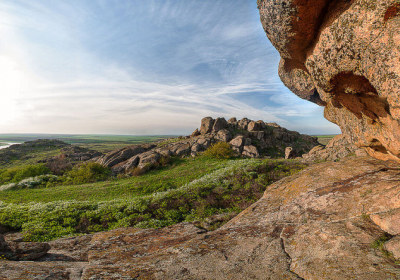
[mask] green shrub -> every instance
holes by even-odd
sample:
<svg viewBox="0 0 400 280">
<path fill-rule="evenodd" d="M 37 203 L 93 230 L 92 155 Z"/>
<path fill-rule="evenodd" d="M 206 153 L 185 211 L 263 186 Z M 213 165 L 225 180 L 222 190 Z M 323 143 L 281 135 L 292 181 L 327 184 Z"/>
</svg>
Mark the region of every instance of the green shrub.
<svg viewBox="0 0 400 280">
<path fill-rule="evenodd" d="M 204 154 L 209 157 L 214 158 L 225 159 L 232 158 L 235 154 L 235 153 L 230 144 L 226 142 L 218 142 L 214 144 L 213 144 L 206 150 Z"/>
<path fill-rule="evenodd" d="M 98 163 L 93 162 L 89 162 L 75 167 L 65 175 L 67 183 L 80 184 L 93 182 L 105 180 L 109 177 L 111 173 L 110 169 Z"/>
<path fill-rule="evenodd" d="M 7 183 L 17 183 L 24 179 L 51 173 L 50 172 L 50 171 L 47 167 L 42 164 L 38 164 L 36 165 L 29 165 L 22 167 L 11 168 L 5 169 L 0 169 L 0 185 Z"/>
</svg>

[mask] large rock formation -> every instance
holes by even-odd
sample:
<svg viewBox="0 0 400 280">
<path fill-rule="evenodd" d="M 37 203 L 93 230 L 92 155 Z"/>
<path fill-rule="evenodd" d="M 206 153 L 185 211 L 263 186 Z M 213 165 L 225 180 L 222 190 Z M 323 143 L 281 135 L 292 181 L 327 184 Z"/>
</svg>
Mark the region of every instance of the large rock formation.
<svg viewBox="0 0 400 280">
<path fill-rule="evenodd" d="M 266 123 L 260 120 L 256 122 L 245 118 L 238 121 L 234 117 L 227 122 L 224 118 L 214 119 L 210 117 L 206 117 L 201 120 L 201 125 L 200 130 L 196 129 L 190 136 L 163 140 L 156 143 L 126 147 L 92 159 L 94 161 L 111 168 L 114 173 L 128 172 L 135 168 L 145 169 L 152 165 L 157 165 L 160 160 L 164 157 L 173 156 L 195 156 L 199 153 L 204 151 L 213 143 L 218 141 L 229 142 L 238 155 L 253 158 L 262 156 L 279 157 L 284 157 L 284 152 L 286 147 L 292 147 L 293 151 L 299 156 L 303 155 L 319 144 L 316 137 L 313 137 L 293 131 L 288 130 L 275 123 Z"/>
<path fill-rule="evenodd" d="M 195 279 L 360 279 L 365 280 L 388 279 L 400 279 L 400 270 L 397 262 L 400 255 L 400 229 L 399 225 L 400 215 L 399 181 L 400 173 L 397 163 L 364 157 L 343 159 L 337 162 L 330 161 L 312 166 L 301 172 L 277 182 L 268 187 L 263 197 L 221 228 L 208 232 L 186 222 L 162 229 L 148 229 L 126 228 L 82 236 L 66 238 L 50 242 L 52 248 L 47 255 L 34 262 L 0 260 L 0 279 Z"/>
<path fill-rule="evenodd" d="M 400 56 L 400 2 L 396 0 L 378 0 L 374 1 L 358 0 L 258 0 L 261 22 L 268 37 L 282 57 L 278 70 L 283 83 L 298 96 L 325 107 L 324 116 L 330 121 L 339 125 L 343 133 L 350 135 L 353 142 L 359 147 L 364 147 L 369 154 L 377 158 L 400 160 L 400 68 L 398 63 Z"/>
</svg>

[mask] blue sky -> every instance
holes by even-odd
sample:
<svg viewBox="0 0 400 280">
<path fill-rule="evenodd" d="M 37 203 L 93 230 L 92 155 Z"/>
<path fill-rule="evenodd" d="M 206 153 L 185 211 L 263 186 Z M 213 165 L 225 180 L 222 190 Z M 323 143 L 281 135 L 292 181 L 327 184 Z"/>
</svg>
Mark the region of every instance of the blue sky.
<svg viewBox="0 0 400 280">
<path fill-rule="evenodd" d="M 289 129 L 311 134 L 340 133 L 339 127 L 323 119 L 323 108 L 294 96 L 281 82 L 277 74 L 279 56 L 266 37 L 260 22 L 255 0 L 71 0 L 67 1 L 51 0 L 1 0 L 0 5 L 0 99 L 0 133 L 41 133 L 120 134 L 133 135 L 156 134 L 188 134 L 198 126 L 202 117 L 243 117 L 277 123 Z"/>
</svg>

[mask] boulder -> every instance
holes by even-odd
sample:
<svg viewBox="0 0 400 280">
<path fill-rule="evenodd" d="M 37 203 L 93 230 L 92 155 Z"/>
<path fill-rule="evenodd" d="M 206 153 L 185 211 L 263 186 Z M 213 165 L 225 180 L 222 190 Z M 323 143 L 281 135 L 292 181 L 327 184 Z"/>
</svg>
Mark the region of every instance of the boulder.
<svg viewBox="0 0 400 280">
<path fill-rule="evenodd" d="M 175 154 L 178 156 L 181 156 L 186 155 L 190 152 L 191 148 L 189 144 L 183 144 L 185 145 L 180 145 L 180 147 L 176 150 Z"/>
<path fill-rule="evenodd" d="M 153 151 L 148 151 L 150 152 L 146 152 L 139 155 L 140 159 L 139 161 L 138 168 L 139 168 L 143 169 L 146 165 L 151 164 L 157 164 L 161 156 L 157 152 Z"/>
<path fill-rule="evenodd" d="M 213 132 L 215 133 L 220 131 L 221 130 L 226 128 L 227 127 L 227 123 L 225 119 L 226 118 L 217 118 L 216 120 L 215 118 L 214 124 L 212 129 L 212 133 Z"/>
<path fill-rule="evenodd" d="M 112 167 L 120 163 L 125 161 L 134 156 L 144 152 L 146 151 L 143 147 L 139 146 L 135 147 L 127 147 L 107 153 L 106 155 L 102 156 L 95 161 L 107 167 Z"/>
<path fill-rule="evenodd" d="M 126 161 L 125 161 L 113 166 L 111 169 L 114 173 L 119 173 L 128 171 L 130 169 L 134 168 L 139 164 L 140 158 L 140 154 L 135 156 L 134 156 L 129 159 Z"/>
<path fill-rule="evenodd" d="M 247 127 L 250 122 L 251 121 L 247 118 L 242 118 L 238 123 L 238 125 L 239 129 L 246 130 L 247 130 Z"/>
<path fill-rule="evenodd" d="M 210 138 L 199 138 L 197 141 L 198 144 L 201 145 L 204 150 L 205 150 L 210 146 L 212 141 L 211 140 Z"/>
<path fill-rule="evenodd" d="M 392 254 L 395 259 L 400 259 L 400 236 L 395 236 L 384 244 L 384 249 Z"/>
<path fill-rule="evenodd" d="M 259 123 L 258 124 L 261 130 L 262 129 L 266 129 L 266 124 L 263 122 L 265 121 L 259 120 L 255 123 Z"/>
<path fill-rule="evenodd" d="M 328 144 L 324 147 L 320 145 L 316 146 L 307 153 L 302 155 L 303 159 L 308 162 L 323 161 L 337 160 L 345 157 L 353 155 L 360 156 L 365 156 L 366 152 L 362 149 L 358 148 L 358 147 L 351 143 L 351 138 L 347 135 L 342 134 L 336 136 L 328 142 Z"/>
<path fill-rule="evenodd" d="M 240 147 L 244 146 L 244 136 L 240 135 L 239 135 L 234 138 L 234 139 L 229 142 L 233 147 Z"/>
<path fill-rule="evenodd" d="M 191 147 L 191 151 L 196 153 L 201 151 L 203 150 L 203 146 L 197 143 L 196 143 Z"/>
<path fill-rule="evenodd" d="M 324 116 L 330 121 L 338 125 L 343 133 L 349 135 L 356 146 L 363 148 L 372 156 L 384 160 L 392 159 L 400 161 L 400 69 L 398 65 L 400 54 L 398 41 L 399 17 L 399 5 L 396 1 L 378 0 L 373 2 L 360 0 L 344 1 L 315 0 L 311 1 L 285 0 L 258 0 L 261 22 L 268 37 L 281 56 L 278 73 L 284 84 L 294 93 L 304 99 L 325 107 Z"/>
<path fill-rule="evenodd" d="M 226 129 L 223 129 L 219 131 L 218 132 L 216 136 L 216 140 L 217 139 L 221 141 L 228 142 L 232 139 L 232 136 L 230 132 Z"/>
<path fill-rule="evenodd" d="M 229 124 L 233 124 L 237 122 L 237 119 L 234 117 L 233 117 L 229 119 L 228 122 Z"/>
<path fill-rule="evenodd" d="M 2 256 L 9 260 L 20 261 L 30 261 L 35 260 L 41 257 L 47 253 L 50 249 L 50 245 L 48 243 L 34 242 L 6 242 L 3 236 L 0 235 L 0 256 Z"/>
<path fill-rule="evenodd" d="M 242 155 L 248 157 L 255 158 L 259 157 L 259 153 L 256 147 L 251 145 L 248 145 L 244 146 L 242 151 Z"/>
<path fill-rule="evenodd" d="M 255 131 L 259 131 L 261 128 L 260 124 L 254 121 L 252 121 L 248 123 L 247 130 L 250 132 Z"/>
<path fill-rule="evenodd" d="M 191 137 L 195 137 L 201 134 L 197 128 L 196 129 L 191 135 Z"/>
<path fill-rule="evenodd" d="M 206 134 L 211 132 L 213 127 L 214 121 L 214 119 L 210 117 L 206 117 L 201 120 L 200 134 Z"/>
<path fill-rule="evenodd" d="M 286 147 L 285 152 L 285 159 L 294 159 L 296 156 L 296 154 L 293 148 L 291 147 Z"/>
</svg>

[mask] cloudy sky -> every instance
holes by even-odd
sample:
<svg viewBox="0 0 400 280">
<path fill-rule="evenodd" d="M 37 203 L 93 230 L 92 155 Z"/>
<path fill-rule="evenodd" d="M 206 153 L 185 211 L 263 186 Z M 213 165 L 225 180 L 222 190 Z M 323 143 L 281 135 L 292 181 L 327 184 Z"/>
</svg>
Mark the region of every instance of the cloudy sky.
<svg viewBox="0 0 400 280">
<path fill-rule="evenodd" d="M 0 0 L 0 133 L 54 133 L 139 135 L 152 134 L 188 134 L 198 127 L 203 116 L 243 117 L 277 123 L 287 128 L 310 134 L 341 133 L 337 126 L 323 119 L 323 108 L 296 97 L 280 82 L 277 72 L 279 56 L 266 37 L 261 26 L 255 0 L 67 0 Z"/>
</svg>

